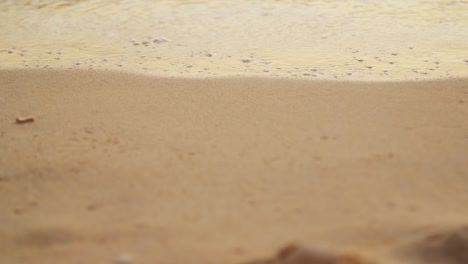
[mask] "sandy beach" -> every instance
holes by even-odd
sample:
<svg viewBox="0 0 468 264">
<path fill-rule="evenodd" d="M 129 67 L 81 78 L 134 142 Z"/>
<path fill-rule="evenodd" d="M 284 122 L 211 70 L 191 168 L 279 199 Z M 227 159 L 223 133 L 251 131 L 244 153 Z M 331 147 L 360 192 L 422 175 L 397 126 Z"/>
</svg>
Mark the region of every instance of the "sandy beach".
<svg viewBox="0 0 468 264">
<path fill-rule="evenodd" d="M 354 263 L 467 264 L 468 230 L 468 122 L 468 80 L 461 79 L 415 82 L 345 82 L 251 78 L 174 79 L 105 71 L 4 70 L 0 72 L 0 220 L 0 258 L 2 263 L 226 263 Z M 301 262 L 293 259 L 301 250 L 314 256 L 316 248 L 332 255 L 335 262 Z M 288 248 L 274 260 L 278 250 L 291 243 L 297 243 L 311 249 Z M 34 117 L 33 122 L 17 123 L 16 118 Z"/>
<path fill-rule="evenodd" d="M 0 1 L 0 264 L 449 264 L 468 264 L 468 2 L 448 0 L 339 1 L 319 0 L 55 0 L 13 1 Z"/>
</svg>

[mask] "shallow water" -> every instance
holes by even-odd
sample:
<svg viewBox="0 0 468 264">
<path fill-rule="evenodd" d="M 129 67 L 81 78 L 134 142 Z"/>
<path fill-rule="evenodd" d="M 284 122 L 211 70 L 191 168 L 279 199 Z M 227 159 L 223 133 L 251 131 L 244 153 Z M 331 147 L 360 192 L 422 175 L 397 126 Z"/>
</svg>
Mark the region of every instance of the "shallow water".
<svg viewBox="0 0 468 264">
<path fill-rule="evenodd" d="M 216 76 L 270 76 L 317 79 L 384 80 L 405 80 L 468 77 L 468 1 L 431 0 L 368 1 L 364 0 L 332 1 L 323 0 L 215 1 L 178 0 L 140 1 L 124 0 L 111 2 L 102 0 L 76 1 L 64 0 L 60 1 L 5 1 L 0 4 L 0 68 L 72 68 L 121 70 L 167 76 L 201 77 Z"/>
</svg>

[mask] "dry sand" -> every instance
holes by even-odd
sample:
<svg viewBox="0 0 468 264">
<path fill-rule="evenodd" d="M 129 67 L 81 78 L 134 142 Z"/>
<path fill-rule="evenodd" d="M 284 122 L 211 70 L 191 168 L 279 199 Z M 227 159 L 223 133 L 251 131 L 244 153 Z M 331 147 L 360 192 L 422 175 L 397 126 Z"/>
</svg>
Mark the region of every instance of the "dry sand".
<svg viewBox="0 0 468 264">
<path fill-rule="evenodd" d="M 385 83 L 300 81 L 276 79 L 168 79 L 114 72 L 78 71 L 18 71 L 0 71 L 0 263 L 10 263 L 118 263 L 310 263 L 357 263 L 466 264 L 468 243 L 468 79 L 456 79 L 441 81 Z M 276 251 L 292 242 L 302 245 L 285 247 L 273 261 Z M 24 119 L 35 118 L 25 123 L 17 123 L 16 118 Z"/>
</svg>

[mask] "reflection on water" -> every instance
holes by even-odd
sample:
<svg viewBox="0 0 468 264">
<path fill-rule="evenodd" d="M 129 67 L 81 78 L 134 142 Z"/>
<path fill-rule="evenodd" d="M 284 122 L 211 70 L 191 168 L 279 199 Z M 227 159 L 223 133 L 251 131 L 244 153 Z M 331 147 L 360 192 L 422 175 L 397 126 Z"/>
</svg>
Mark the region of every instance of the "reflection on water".
<svg viewBox="0 0 468 264">
<path fill-rule="evenodd" d="M 120 1 L 88 0 L 44 1 L 5 1 L 0 4 L 0 68 L 76 68 L 119 69 L 161 75 L 195 77 L 218 76 L 271 76 L 322 79 L 362 79 L 371 80 L 426 79 L 468 76 L 468 1 L 433 0 L 429 1 L 416 0 L 380 1 L 353 0 L 345 1 L 310 0 L 251 1 L 187 0 Z"/>
</svg>

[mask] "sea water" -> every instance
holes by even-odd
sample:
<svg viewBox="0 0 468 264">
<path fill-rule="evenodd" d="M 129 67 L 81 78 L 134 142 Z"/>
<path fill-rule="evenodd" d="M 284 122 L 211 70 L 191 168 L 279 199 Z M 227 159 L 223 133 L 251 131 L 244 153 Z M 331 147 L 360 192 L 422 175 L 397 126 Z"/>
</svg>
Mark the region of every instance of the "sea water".
<svg viewBox="0 0 468 264">
<path fill-rule="evenodd" d="M 180 77 L 203 77 L 248 76 L 351 80 L 411 80 L 468 77 L 468 1 L 440 0 L 404 0 L 382 1 L 354 0 L 179 0 L 128 0 L 110 1 L 102 0 L 16 1 L 12 0 L 0 2 L 0 69 L 85 69 L 118 70 L 163 76 Z"/>
</svg>

